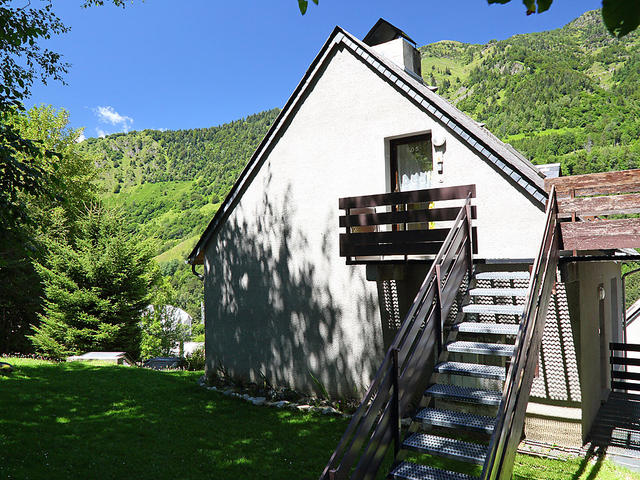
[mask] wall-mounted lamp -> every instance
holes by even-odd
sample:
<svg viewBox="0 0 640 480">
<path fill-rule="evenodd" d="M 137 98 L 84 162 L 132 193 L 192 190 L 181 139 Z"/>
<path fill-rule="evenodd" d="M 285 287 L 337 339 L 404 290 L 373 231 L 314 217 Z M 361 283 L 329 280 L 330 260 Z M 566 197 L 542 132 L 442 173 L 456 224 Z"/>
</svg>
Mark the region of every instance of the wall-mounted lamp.
<svg viewBox="0 0 640 480">
<path fill-rule="evenodd" d="M 440 177 L 439 182 L 443 183 L 443 156 L 445 148 L 446 138 L 443 131 L 439 129 L 435 129 L 432 134 L 432 142 L 434 147 L 436 160 L 435 164 L 436 168 L 436 172 Z"/>
<path fill-rule="evenodd" d="M 604 300 L 606 296 L 606 292 L 604 286 L 600 285 L 598 288 L 598 296 L 600 301 Z"/>
</svg>

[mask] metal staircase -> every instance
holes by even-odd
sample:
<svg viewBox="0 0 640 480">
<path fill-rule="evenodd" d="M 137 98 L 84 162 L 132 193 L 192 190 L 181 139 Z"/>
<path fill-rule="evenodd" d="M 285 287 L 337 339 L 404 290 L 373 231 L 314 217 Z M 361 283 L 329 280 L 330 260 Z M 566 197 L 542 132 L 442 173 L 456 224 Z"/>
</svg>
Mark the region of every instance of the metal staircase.
<svg viewBox="0 0 640 480">
<path fill-rule="evenodd" d="M 473 247 L 471 193 L 460 210 L 368 390 L 322 474 L 321 480 L 371 480 L 385 476 L 392 479 L 426 480 L 507 480 L 511 478 L 515 455 L 523 433 L 525 411 L 536 366 L 550 296 L 554 285 L 561 241 L 557 219 L 558 211 L 555 191 L 552 187 L 547 208 L 546 223 L 541 245 L 530 275 L 528 271 L 474 271 L 472 256 Z M 461 466 L 465 463 L 480 465 L 473 476 Z M 403 429 L 401 419 L 409 414 L 413 419 L 408 429 Z M 434 457 L 451 460 L 444 469 L 442 461 L 434 462 Z M 462 293 L 462 307 L 454 314 Z"/>
<path fill-rule="evenodd" d="M 414 453 L 422 453 L 459 461 L 484 465 L 487 456 L 489 440 L 495 429 L 497 410 L 502 397 L 502 388 L 496 390 L 488 389 L 496 386 L 496 380 L 502 384 L 506 378 L 506 360 L 511 360 L 514 353 L 514 344 L 524 306 L 526 289 L 521 286 L 529 283 L 529 271 L 514 271 L 510 272 L 483 272 L 475 274 L 468 292 L 468 303 L 463 306 L 456 323 L 446 326 L 449 340 L 444 346 L 442 360 L 434 367 L 433 384 L 424 391 L 424 397 L 404 440 L 398 458 Z M 390 472 L 389 478 L 408 480 L 453 480 L 477 478 L 457 472 L 449 471 L 414 462 L 399 461 Z M 468 439 L 470 433 L 474 434 L 474 442 Z M 491 415 L 484 414 L 489 407 Z"/>
</svg>

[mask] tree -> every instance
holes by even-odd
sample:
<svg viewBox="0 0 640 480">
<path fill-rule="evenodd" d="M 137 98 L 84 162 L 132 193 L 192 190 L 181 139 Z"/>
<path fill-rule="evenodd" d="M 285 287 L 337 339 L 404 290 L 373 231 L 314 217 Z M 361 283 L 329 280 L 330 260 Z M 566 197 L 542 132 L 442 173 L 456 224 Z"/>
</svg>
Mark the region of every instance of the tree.
<svg viewBox="0 0 640 480">
<path fill-rule="evenodd" d="M 637 0 L 603 0 L 602 9 L 602 14 L 605 25 L 610 33 L 619 38 L 623 37 L 637 28 L 640 24 L 640 2 Z M 526 10 L 526 14 L 541 13 L 547 11 L 551 6 L 553 0 L 523 0 Z M 489 4 L 503 4 L 510 3 L 511 0 L 487 0 Z"/>
<path fill-rule="evenodd" d="M 190 339 L 190 326 L 183 323 L 179 313 L 180 309 L 174 307 L 175 301 L 175 293 L 168 280 L 164 278 L 157 289 L 152 303 L 142 315 L 142 323 L 141 359 L 146 359 L 156 356 L 169 356 L 173 350 L 179 347 L 184 342 Z"/>
<path fill-rule="evenodd" d="M 38 352 L 57 358 L 72 354 L 95 350 L 110 351 L 125 351 L 134 358 L 138 358 L 140 353 L 140 318 L 144 308 L 148 305 L 151 291 L 159 277 L 151 246 L 137 237 L 128 235 L 124 230 L 120 215 L 97 204 L 91 204 L 78 221 L 78 233 L 74 239 L 62 238 L 52 244 L 45 261 L 35 265 L 44 285 L 45 305 L 40 327 L 34 327 L 30 338 Z"/>
<path fill-rule="evenodd" d="M 306 13 L 308 6 L 308 0 L 298 0 L 298 3 L 299 9 L 302 15 L 303 15 Z M 311 0 L 317 5 L 318 5 L 318 0 Z"/>
<path fill-rule="evenodd" d="M 50 107 L 38 107 L 25 112 L 14 109 L 6 116 L 4 142 L 0 141 L 0 276 L 3 280 L 0 284 L 0 352 L 27 351 L 32 347 L 26 338 L 31 324 L 37 322 L 37 314 L 41 309 L 42 290 L 39 279 L 32 262 L 44 260 L 48 244 L 58 237 L 74 231 L 75 219 L 83 204 L 94 199 L 95 187 L 92 182 L 95 175 L 95 168 L 90 157 L 80 153 L 76 141 L 81 131 L 67 128 L 68 116 L 64 110 L 57 111 Z"/>
</svg>

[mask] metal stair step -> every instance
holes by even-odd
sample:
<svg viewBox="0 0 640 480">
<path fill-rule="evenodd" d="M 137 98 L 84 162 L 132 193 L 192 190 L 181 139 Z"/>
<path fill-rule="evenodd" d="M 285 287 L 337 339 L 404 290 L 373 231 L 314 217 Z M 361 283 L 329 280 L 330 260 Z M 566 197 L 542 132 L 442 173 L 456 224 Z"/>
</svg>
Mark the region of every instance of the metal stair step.
<svg viewBox="0 0 640 480">
<path fill-rule="evenodd" d="M 469 304 L 462 307 L 463 313 L 488 314 L 518 315 L 521 315 L 524 311 L 525 305 L 495 305 L 473 304 Z"/>
<path fill-rule="evenodd" d="M 445 345 L 445 349 L 449 352 L 462 353 L 467 353 L 487 355 L 492 355 L 509 357 L 513 356 L 515 345 L 505 344 L 488 343 L 465 341 L 454 341 Z"/>
<path fill-rule="evenodd" d="M 527 288 L 473 288 L 469 290 L 469 295 L 474 296 L 502 297 L 525 297 L 527 292 Z"/>
<path fill-rule="evenodd" d="M 454 439 L 418 432 L 416 432 L 407 437 L 403 443 L 403 448 L 462 461 L 483 464 L 485 459 L 488 447 L 484 445 L 462 441 Z"/>
<path fill-rule="evenodd" d="M 429 466 L 403 461 L 394 467 L 390 473 L 389 477 L 393 479 L 404 480 L 479 480 L 478 477 L 468 475 L 460 473 L 437 469 Z"/>
<path fill-rule="evenodd" d="M 435 370 L 439 373 L 459 375 L 477 377 L 490 379 L 505 380 L 506 376 L 505 367 L 469 363 L 445 361 L 440 363 L 435 366 Z"/>
<path fill-rule="evenodd" d="M 498 272 L 497 272 L 480 272 L 475 274 L 475 278 L 479 280 L 529 280 L 530 276 L 529 272 L 525 271 Z"/>
<path fill-rule="evenodd" d="M 480 322 L 463 322 L 452 325 L 451 329 L 463 333 L 497 334 L 500 335 L 517 335 L 519 328 L 519 324 L 482 323 Z"/>
<path fill-rule="evenodd" d="M 460 428 L 476 430 L 489 434 L 493 432 L 495 424 L 495 418 L 481 415 L 476 415 L 463 412 L 430 408 L 423 408 L 416 414 L 415 419 L 423 424 L 451 428 Z"/>
<path fill-rule="evenodd" d="M 487 405 L 496 406 L 500 404 L 502 397 L 502 392 L 498 391 L 485 390 L 469 387 L 462 387 L 457 385 L 441 384 L 433 384 L 425 391 L 425 395 L 437 398 Z"/>
</svg>

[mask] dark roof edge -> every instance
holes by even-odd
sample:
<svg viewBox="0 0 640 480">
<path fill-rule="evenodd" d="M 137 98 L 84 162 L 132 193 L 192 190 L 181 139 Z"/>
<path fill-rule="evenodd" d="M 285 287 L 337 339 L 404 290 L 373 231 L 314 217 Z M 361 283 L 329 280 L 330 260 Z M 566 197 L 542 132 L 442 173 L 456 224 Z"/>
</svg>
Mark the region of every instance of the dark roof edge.
<svg viewBox="0 0 640 480">
<path fill-rule="evenodd" d="M 372 49 L 348 33 L 344 31 L 347 46 L 375 69 L 390 70 L 394 75 L 388 75 L 382 72 L 387 79 L 423 108 L 433 115 L 480 154 L 502 171 L 529 194 L 535 202 L 543 206 L 546 202 L 547 194 L 544 188 L 544 176 L 536 169 L 534 165 L 512 147 L 499 139 L 449 102 L 432 91 L 422 82 L 416 79 L 400 67 L 387 60 Z"/>
<path fill-rule="evenodd" d="M 263 139 L 256 149 L 221 205 L 187 258 L 187 263 L 198 264 L 203 262 L 195 262 L 200 258 L 206 244 L 215 231 L 217 226 L 225 215 L 229 212 L 229 208 L 240 192 L 247 177 L 252 171 L 260 156 L 268 147 L 284 123 L 293 105 L 310 81 L 313 74 L 329 49 L 335 43 L 339 43 L 338 33 L 345 33 L 340 27 L 336 26 L 314 59 Z"/>
<path fill-rule="evenodd" d="M 520 155 L 515 154 L 500 140 L 450 103 L 430 90 L 423 82 L 414 78 L 403 69 L 382 56 L 341 28 L 336 26 L 314 59 L 264 138 L 257 148 L 218 210 L 208 225 L 186 260 L 191 264 L 202 264 L 204 248 L 223 220 L 231 210 L 235 201 L 241 193 L 260 158 L 276 138 L 285 124 L 294 105 L 300 98 L 313 79 L 320 66 L 333 46 L 342 43 L 350 50 L 397 87 L 409 98 L 435 117 L 498 169 L 515 184 L 539 207 L 544 209 L 547 197 L 544 187 L 544 177 L 533 164 Z"/>
<path fill-rule="evenodd" d="M 364 44 L 371 46 L 377 31 L 381 26 L 385 26 L 396 32 L 396 34 L 412 43 L 416 46 L 416 42 L 412 39 L 403 31 L 386 20 L 380 17 L 379 19 L 362 40 Z"/>
</svg>

